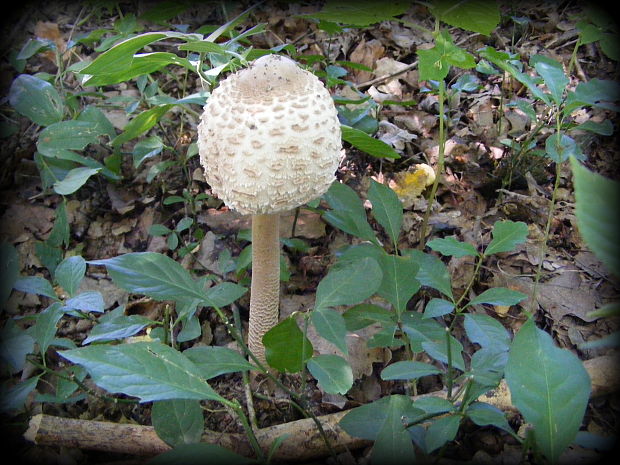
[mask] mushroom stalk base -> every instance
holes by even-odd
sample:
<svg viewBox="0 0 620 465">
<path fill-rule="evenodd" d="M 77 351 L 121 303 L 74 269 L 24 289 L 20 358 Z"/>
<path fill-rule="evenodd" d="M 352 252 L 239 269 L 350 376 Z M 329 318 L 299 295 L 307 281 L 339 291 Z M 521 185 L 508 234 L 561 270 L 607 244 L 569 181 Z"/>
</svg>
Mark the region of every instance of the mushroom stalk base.
<svg viewBox="0 0 620 465">
<path fill-rule="evenodd" d="M 262 340 L 264 334 L 278 323 L 279 307 L 280 273 L 279 230 L 279 214 L 259 214 L 252 216 L 252 275 L 250 305 L 248 345 L 250 350 L 262 363 L 266 365 L 265 350 Z"/>
</svg>

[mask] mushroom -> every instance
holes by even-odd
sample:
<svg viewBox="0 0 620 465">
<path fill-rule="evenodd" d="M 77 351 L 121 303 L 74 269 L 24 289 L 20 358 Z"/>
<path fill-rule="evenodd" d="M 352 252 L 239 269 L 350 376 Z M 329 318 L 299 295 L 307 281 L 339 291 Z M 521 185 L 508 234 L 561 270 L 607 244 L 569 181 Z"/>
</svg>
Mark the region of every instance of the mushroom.
<svg viewBox="0 0 620 465">
<path fill-rule="evenodd" d="M 266 363 L 264 346 L 262 340 L 265 333 L 278 323 L 279 297 L 279 214 L 302 205 L 326 192 L 333 181 L 340 160 L 341 142 L 341 130 L 334 104 L 328 91 L 315 75 L 302 69 L 291 59 L 278 55 L 266 55 L 256 60 L 247 68 L 229 76 L 213 91 L 205 106 L 198 129 L 198 144 L 201 163 L 205 171 L 205 177 L 213 192 L 229 207 L 243 214 L 252 214 L 252 275 L 248 343 L 249 349 L 261 362 Z"/>
</svg>

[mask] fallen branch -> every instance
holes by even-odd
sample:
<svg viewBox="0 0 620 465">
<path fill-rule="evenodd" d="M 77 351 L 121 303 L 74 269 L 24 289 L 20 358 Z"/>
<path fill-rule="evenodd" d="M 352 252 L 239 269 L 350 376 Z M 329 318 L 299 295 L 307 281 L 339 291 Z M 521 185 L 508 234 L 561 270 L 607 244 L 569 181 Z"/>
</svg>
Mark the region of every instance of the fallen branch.
<svg viewBox="0 0 620 465">
<path fill-rule="evenodd" d="M 171 448 L 157 436 L 153 427 L 96 421 L 71 419 L 41 414 L 33 416 L 24 437 L 38 445 L 49 445 L 145 456 L 153 456 L 166 451 Z M 256 435 L 262 449 L 267 450 L 276 438 L 285 434 L 289 435 L 274 455 L 274 460 L 286 462 L 310 460 L 326 456 L 328 451 L 312 419 L 308 418 L 257 430 Z M 615 356 L 602 356 L 583 362 L 592 380 L 592 398 L 617 391 L 620 386 L 619 377 L 616 370 L 617 362 Z M 318 417 L 336 452 L 356 449 L 369 445 L 371 441 L 349 436 L 338 424 L 340 420 L 348 411 Z M 246 437 L 242 434 L 220 433 L 206 430 L 201 438 L 203 442 L 219 445 L 244 456 L 252 456 L 252 450 Z M 478 400 L 491 404 L 504 411 L 514 411 L 506 384 L 502 381 L 498 387 L 482 396 Z M 429 396 L 446 397 L 445 391 L 415 396 L 413 400 Z"/>
</svg>

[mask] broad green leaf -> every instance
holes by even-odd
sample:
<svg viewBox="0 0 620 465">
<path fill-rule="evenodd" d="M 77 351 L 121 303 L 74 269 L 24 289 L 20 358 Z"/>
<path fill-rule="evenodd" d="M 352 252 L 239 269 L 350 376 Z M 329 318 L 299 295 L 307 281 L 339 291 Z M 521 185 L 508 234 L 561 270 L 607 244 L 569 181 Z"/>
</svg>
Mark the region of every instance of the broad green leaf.
<svg viewBox="0 0 620 465">
<path fill-rule="evenodd" d="M 470 301 L 465 307 L 480 304 L 485 304 L 507 306 L 515 305 L 527 298 L 526 294 L 506 288 L 500 288 L 494 288 L 488 289 Z"/>
<path fill-rule="evenodd" d="M 86 261 L 80 256 L 74 256 L 65 259 L 57 266 L 54 275 L 57 282 L 67 293 L 71 298 L 75 295 L 80 284 L 85 274 L 86 268 Z"/>
<path fill-rule="evenodd" d="M 620 85 L 617 81 L 596 79 L 596 78 L 588 81 L 579 83 L 576 87 L 574 92 L 568 92 L 564 113 L 568 115 L 577 108 L 584 106 L 592 106 L 600 108 L 607 109 L 614 111 L 618 111 L 618 106 L 611 103 L 620 100 Z"/>
<path fill-rule="evenodd" d="M 430 248 L 440 253 L 445 256 L 454 256 L 458 258 L 466 256 L 477 256 L 478 253 L 475 247 L 471 244 L 459 241 L 452 237 L 445 238 L 439 238 L 431 240 L 427 244 Z"/>
<path fill-rule="evenodd" d="M 333 344 L 344 354 L 348 354 L 348 350 L 347 346 L 346 337 L 347 328 L 342 314 L 335 310 L 325 307 L 321 307 L 312 311 L 311 316 L 311 321 L 319 335 Z"/>
<path fill-rule="evenodd" d="M 113 74 L 123 70 L 130 66 L 134 58 L 134 53 L 151 43 L 162 39 L 166 37 L 167 33 L 152 32 L 139 35 L 123 41 L 117 44 L 113 47 L 100 55 L 92 62 L 87 66 L 81 70 L 80 74 L 87 75 L 100 75 Z"/>
<path fill-rule="evenodd" d="M 28 276 L 26 277 L 19 277 L 14 283 L 13 288 L 21 292 L 42 295 L 58 301 L 58 298 L 50 282 L 45 278 L 37 276 Z"/>
<path fill-rule="evenodd" d="M 343 316 L 347 331 L 356 331 L 377 322 L 386 323 L 394 323 L 393 319 L 394 313 L 388 309 L 374 304 L 359 304 L 349 308 L 344 312 Z"/>
<path fill-rule="evenodd" d="M 256 368 L 238 352 L 234 350 L 224 347 L 214 346 L 199 346 L 191 347 L 182 353 L 195 364 L 199 370 L 200 375 L 208 380 L 221 374 L 252 370 Z"/>
<path fill-rule="evenodd" d="M 194 444 L 200 442 L 204 428 L 204 422 L 203 411 L 199 401 L 194 399 L 172 399 L 154 402 L 151 411 L 151 421 L 157 435 L 170 446 L 175 447 L 185 444 Z"/>
<path fill-rule="evenodd" d="M 373 258 L 367 257 L 348 264 L 335 270 L 331 270 L 321 281 L 318 285 L 316 295 L 315 308 L 320 308 L 331 307 L 341 305 L 353 305 L 361 302 L 375 293 L 381 284 L 382 276 L 382 271 L 377 262 Z"/>
<path fill-rule="evenodd" d="M 171 109 L 175 105 L 169 104 L 162 105 L 156 106 L 142 112 L 130 121 L 125 127 L 123 132 L 114 138 L 112 145 L 117 147 L 139 136 L 153 127 L 161 119 L 163 115 Z"/>
<path fill-rule="evenodd" d="M 422 347 L 426 353 L 433 358 L 447 365 L 448 363 L 448 344 L 446 340 L 445 329 L 443 338 L 429 341 L 422 341 Z M 465 371 L 465 366 L 462 354 L 463 350 L 463 345 L 451 335 L 448 337 L 451 361 L 452 367 L 456 368 L 462 371 Z"/>
<path fill-rule="evenodd" d="M 442 373 L 442 371 L 431 365 L 426 363 L 414 361 L 398 361 L 386 367 L 381 373 L 381 379 L 386 380 L 406 380 L 417 379 L 425 376 Z"/>
<path fill-rule="evenodd" d="M 2 241 L 0 244 L 0 308 L 3 308 L 11 293 L 15 282 L 18 278 L 19 274 L 19 259 L 15 247 L 8 242 Z"/>
<path fill-rule="evenodd" d="M 133 336 L 141 331 L 146 327 L 150 325 L 154 325 L 156 322 L 140 315 L 133 315 L 127 316 L 123 314 L 101 322 L 92 328 L 87 338 L 83 342 L 84 345 L 98 341 L 109 341 L 127 338 Z"/>
<path fill-rule="evenodd" d="M 224 307 L 234 302 L 247 292 L 247 288 L 235 283 L 229 282 L 223 282 L 207 289 L 205 293 L 205 297 L 206 302 L 209 306 Z"/>
<path fill-rule="evenodd" d="M 403 220 L 403 206 L 396 193 L 388 187 L 371 179 L 371 185 L 367 195 L 372 204 L 372 211 L 375 218 L 384 229 L 392 240 L 393 244 L 397 244 L 398 238 L 400 234 Z"/>
<path fill-rule="evenodd" d="M 530 65 L 532 65 L 543 79 L 556 105 L 560 105 L 563 99 L 563 94 L 569 81 L 564 72 L 561 64 L 551 58 L 541 55 L 533 55 L 530 59 Z"/>
<path fill-rule="evenodd" d="M 64 200 L 56 207 L 56 214 L 52 230 L 46 241 L 47 244 L 51 246 L 61 248 L 63 244 L 68 247 L 70 240 L 70 230 L 66 208 L 66 201 Z"/>
<path fill-rule="evenodd" d="M 451 302 L 444 299 L 436 298 L 432 298 L 426 305 L 424 310 L 424 314 L 423 318 L 433 318 L 442 316 L 451 313 L 454 309 L 455 305 Z"/>
<path fill-rule="evenodd" d="M 353 384 L 353 376 L 351 367 L 347 361 L 341 357 L 336 355 L 316 355 L 307 361 L 307 368 L 314 378 L 318 381 L 320 389 L 329 394 L 346 394 Z"/>
<path fill-rule="evenodd" d="M 416 278 L 418 267 L 411 257 L 407 257 L 383 254 L 379 262 L 383 276 L 380 287 L 377 291 L 378 295 L 384 298 L 393 305 L 399 315 L 406 309 L 407 304 L 411 298 L 420 288 L 420 283 Z"/>
<path fill-rule="evenodd" d="M 582 161 L 586 159 L 580 148 L 573 138 L 561 132 L 559 139 L 557 133 L 549 135 L 545 142 L 545 151 L 547 156 L 557 163 L 562 163 L 572 156 Z"/>
<path fill-rule="evenodd" d="M 38 344 L 41 355 L 44 356 L 47 350 L 56 336 L 57 326 L 58 321 L 62 318 L 64 311 L 61 304 L 59 302 L 55 302 L 37 315 L 36 319 L 36 323 L 32 328 L 30 334 Z"/>
<path fill-rule="evenodd" d="M 105 306 L 103 298 L 100 292 L 96 291 L 84 291 L 67 300 L 65 303 L 65 308 L 84 311 L 87 312 L 96 312 L 101 313 L 105 311 Z"/>
<path fill-rule="evenodd" d="M 405 13 L 410 6 L 408 2 L 404 1 L 396 1 L 384 3 L 380 3 L 373 0 L 328 0 L 319 12 L 304 15 L 324 21 L 359 26 L 366 26 L 391 19 L 395 16 Z"/>
<path fill-rule="evenodd" d="M 508 350 L 510 343 L 510 336 L 508 332 L 500 322 L 488 315 L 470 313 L 465 315 L 464 322 L 464 327 L 468 337 L 471 341 L 478 344 L 482 347 L 498 350 Z"/>
<path fill-rule="evenodd" d="M 185 302 L 197 299 L 206 300 L 206 293 L 198 281 L 193 279 L 188 272 L 177 262 L 162 254 L 147 252 L 130 253 L 107 259 L 91 261 L 87 262 L 92 265 L 104 265 L 115 283 L 124 290 L 138 294 L 143 294 L 158 300 L 173 300 Z"/>
<path fill-rule="evenodd" d="M 420 50 L 417 51 L 419 62 L 420 80 L 443 80 L 447 75 L 451 65 L 464 69 L 474 68 L 476 64 L 472 55 L 454 44 L 448 31 L 443 31 L 435 36 L 435 45 L 432 49 Z"/>
<path fill-rule="evenodd" d="M 0 412 L 12 414 L 23 410 L 25 401 L 28 396 L 36 387 L 39 380 L 39 376 L 34 376 L 13 386 L 6 388 L 6 383 L 3 383 L 0 387 Z"/>
<path fill-rule="evenodd" d="M 374 157 L 381 158 L 390 158 L 395 159 L 400 158 L 400 155 L 388 144 L 378 139 L 372 137 L 360 130 L 346 125 L 341 125 L 342 139 L 358 149 Z"/>
<path fill-rule="evenodd" d="M 591 389 L 590 379 L 581 361 L 570 351 L 558 348 L 548 334 L 536 327 L 534 322 L 531 318 L 521 328 L 515 336 L 510 350 L 508 362 L 505 368 L 505 377 L 509 387 L 513 404 L 519 409 L 526 421 L 533 426 L 536 443 L 544 455 L 553 463 L 557 463 L 562 452 L 573 442 L 581 424 L 588 402 Z"/>
<path fill-rule="evenodd" d="M 433 255 L 421 252 L 420 250 L 411 249 L 402 252 L 406 255 L 411 256 L 414 262 L 419 268 L 416 278 L 422 285 L 434 288 L 448 297 L 452 300 L 453 298 L 450 275 L 446 266 L 439 258 Z"/>
<path fill-rule="evenodd" d="M 62 120 L 64 112 L 64 103 L 58 91 L 48 82 L 31 75 L 25 74 L 20 74 L 13 82 L 9 90 L 8 98 L 11 105 L 19 113 L 40 126 L 48 126 Z"/>
<path fill-rule="evenodd" d="M 589 170 L 571 157 L 571 164 L 573 173 L 576 204 L 575 211 L 579 231 L 587 245 L 615 276 L 620 276 L 620 248 L 618 244 L 620 217 L 616 202 L 620 195 L 620 183 L 604 177 Z"/>
<path fill-rule="evenodd" d="M 309 339 L 302 333 L 297 324 L 294 317 L 289 317 L 282 321 L 263 336 L 263 341 L 265 348 L 265 354 L 268 364 L 279 371 L 284 372 L 296 373 L 302 370 L 306 361 L 313 356 L 313 347 Z"/>
<path fill-rule="evenodd" d="M 441 447 L 447 442 L 454 440 L 458 431 L 461 417 L 457 415 L 450 415 L 433 420 L 426 433 L 425 438 L 426 453 L 430 453 Z"/>
<path fill-rule="evenodd" d="M 112 393 L 120 393 L 140 398 L 141 402 L 171 399 L 223 400 L 199 374 L 198 368 L 184 355 L 168 346 L 157 342 L 138 342 L 140 343 L 113 345 L 96 345 L 58 352 L 65 358 L 74 363 L 84 366 L 98 386 Z"/>
<path fill-rule="evenodd" d="M 197 443 L 195 444 L 186 444 L 180 445 L 153 458 L 146 462 L 149 465 L 178 465 L 180 464 L 187 465 L 222 464 L 229 465 L 243 465 L 256 463 L 254 459 L 241 456 L 219 445 L 206 443 Z"/>
<path fill-rule="evenodd" d="M 9 368 L 9 373 L 14 373 L 22 370 L 26 361 L 26 355 L 34 352 L 34 339 L 28 333 L 17 326 L 13 319 L 8 319 L 5 325 L 0 331 L 0 359 L 3 365 L 7 364 Z"/>
<path fill-rule="evenodd" d="M 366 212 L 360 199 L 353 189 L 346 185 L 338 182 L 334 182 L 323 196 L 332 209 L 323 214 L 323 219 L 333 226 L 340 229 L 345 232 L 379 245 L 374 232 L 367 221 Z"/>
<path fill-rule="evenodd" d="M 83 121 L 92 123 L 96 132 L 100 135 L 107 135 L 111 141 L 116 135 L 116 131 L 113 125 L 101 110 L 97 107 L 93 105 L 87 105 L 82 111 L 77 118 L 78 121 Z"/>
<path fill-rule="evenodd" d="M 395 323 L 391 323 L 386 325 L 380 330 L 373 335 L 367 342 L 367 348 L 382 347 L 392 348 L 399 347 L 405 345 L 403 339 L 397 336 L 398 327 Z"/>
<path fill-rule="evenodd" d="M 385 419 L 372 447 L 371 456 L 371 464 L 396 464 L 413 463 L 415 459 L 415 454 L 411 437 L 408 431 L 404 428 L 403 421 L 403 413 L 411 409 L 411 400 L 404 396 L 389 396 L 390 400 L 387 405 Z"/>
<path fill-rule="evenodd" d="M 498 385 L 503 376 L 504 368 L 507 362 L 508 356 L 508 350 L 499 344 L 484 347 L 476 351 L 471 358 L 470 369 L 466 375 L 473 376 L 474 384 L 474 391 L 478 385 L 483 387 L 483 392 Z M 472 391 L 473 398 L 478 396 Z"/>
<path fill-rule="evenodd" d="M 492 234 L 493 238 L 484 251 L 484 255 L 488 256 L 495 253 L 505 252 L 514 250 L 515 246 L 526 241 L 528 233 L 528 226 L 523 222 L 514 222 L 510 220 L 505 220 L 501 221 L 496 221 L 493 227 Z"/>
<path fill-rule="evenodd" d="M 504 412 L 492 405 L 482 402 L 475 402 L 469 405 L 465 413 L 474 423 L 480 426 L 484 426 L 491 425 L 501 429 L 510 433 L 514 433 L 507 420 Z"/>
<path fill-rule="evenodd" d="M 417 398 L 413 403 L 414 407 L 426 414 L 441 413 L 446 413 L 455 410 L 455 406 L 447 399 L 435 396 L 430 396 L 426 397 Z"/>
<path fill-rule="evenodd" d="M 83 167 L 73 169 L 60 181 L 54 183 L 54 191 L 59 194 L 64 195 L 72 194 L 85 184 L 89 178 L 100 171 L 100 169 L 95 169 Z"/>
<path fill-rule="evenodd" d="M 95 123 L 88 121 L 69 120 L 55 123 L 44 129 L 40 134 L 37 143 L 37 150 L 45 156 L 62 158 L 64 157 L 58 155 L 67 150 L 82 150 L 89 144 L 98 142 L 98 139 L 101 134 L 101 128 Z"/>
<path fill-rule="evenodd" d="M 144 139 L 136 143 L 132 152 L 134 168 L 138 168 L 143 161 L 149 158 L 151 158 L 161 153 L 164 147 L 162 140 L 157 136 L 153 136 Z"/>
<path fill-rule="evenodd" d="M 432 12 L 435 17 L 449 25 L 475 32 L 488 36 L 496 28 L 500 21 L 500 11 L 497 3 L 493 1 L 483 0 L 440 0 L 432 2 Z"/>
<path fill-rule="evenodd" d="M 409 339 L 412 351 L 418 353 L 424 351 L 422 344 L 424 342 L 430 342 L 444 340 L 446 336 L 445 332 L 445 328 L 436 321 L 432 319 L 423 319 L 423 315 L 417 312 L 408 311 L 403 313 L 402 318 L 402 329 L 406 332 Z"/>
<path fill-rule="evenodd" d="M 614 126 L 610 120 L 606 119 L 599 123 L 591 120 L 589 120 L 575 127 L 574 129 L 579 130 L 583 130 L 591 132 L 597 134 L 607 136 L 611 136 L 614 131 Z"/>
<path fill-rule="evenodd" d="M 184 315 L 178 320 L 180 323 L 181 329 L 176 337 L 177 342 L 182 343 L 195 339 L 201 336 L 202 332 L 202 328 L 199 320 L 194 311 L 195 307 L 192 303 L 187 310 L 179 311 L 179 314 Z"/>
<path fill-rule="evenodd" d="M 226 54 L 226 49 L 220 45 L 214 42 L 205 40 L 199 41 L 194 41 L 181 44 L 178 47 L 179 50 L 187 51 L 191 51 L 201 53 L 213 53 Z"/>
</svg>

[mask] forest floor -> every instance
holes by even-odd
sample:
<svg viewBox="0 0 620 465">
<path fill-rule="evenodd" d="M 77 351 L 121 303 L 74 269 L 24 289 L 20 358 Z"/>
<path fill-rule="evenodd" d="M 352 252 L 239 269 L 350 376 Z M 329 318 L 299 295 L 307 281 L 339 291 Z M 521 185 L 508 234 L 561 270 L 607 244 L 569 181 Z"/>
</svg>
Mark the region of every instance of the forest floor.
<svg viewBox="0 0 620 465">
<path fill-rule="evenodd" d="M 508 85 L 515 94 L 526 94 L 517 81 L 470 71 L 480 81 L 474 91 L 454 94 L 449 101 L 450 126 L 446 148 L 446 169 L 429 222 L 431 229 L 425 240 L 450 235 L 478 246 L 488 241 L 491 225 L 500 218 L 526 222 L 530 239 L 515 251 L 485 263 L 475 289 L 502 285 L 531 295 L 555 177 L 555 166 L 549 159 L 530 153 L 516 159 L 500 140 L 527 134 L 533 126 L 527 115 L 501 105 Z M 249 219 L 229 210 L 212 197 L 197 203 L 193 213 L 186 203 L 165 204 L 164 198 L 189 192 L 193 196 L 208 190 L 196 156 L 185 167 L 173 166 L 151 180 L 146 177 L 155 164 L 174 156 L 169 150 L 134 168 L 129 158 L 123 162 L 124 179 L 114 184 L 98 176 L 69 198 L 67 208 L 71 231 L 70 252 L 91 260 L 144 251 L 163 252 L 197 273 L 220 272 L 224 258 L 234 262 L 246 244 L 237 237 L 250 227 Z M 424 48 L 433 38 L 396 20 L 344 31 L 331 37 L 299 14 L 319 7 L 269 2 L 250 14 L 240 29 L 266 22 L 267 32 L 250 37 L 254 48 L 268 48 L 292 42 L 300 53 L 326 55 L 330 61 L 347 60 L 374 68 L 374 73 L 355 69 L 345 78 L 376 100 L 417 101 L 415 106 L 383 105 L 378 112 L 379 128 L 376 137 L 392 145 L 403 156 L 395 160 L 373 158 L 345 144 L 346 156 L 336 176 L 365 198 L 371 180 L 398 182 L 417 162 L 436 166 L 438 153 L 438 98 L 426 92 L 415 67 L 403 74 L 378 80 L 417 60 L 415 50 Z M 620 286 L 583 242 L 576 226 L 571 167 L 564 164 L 536 301 L 522 304 L 536 309 L 537 326 L 550 334 L 558 346 L 572 350 L 582 361 L 614 353 L 610 348 L 578 348 L 618 330 L 618 320 L 590 318 L 587 313 L 619 298 Z M 61 196 L 43 193 L 34 160 L 37 126 L 13 113 L 20 131 L 2 140 L 0 187 L 1 237 L 17 247 L 22 275 L 46 275 L 35 249 L 35 244 L 50 235 Z M 584 5 L 573 2 L 523 2 L 502 8 L 502 24 L 488 37 L 451 28 L 455 43 L 472 53 L 486 45 L 519 53 L 524 63 L 534 54 L 546 54 L 568 66 L 578 35 L 576 24 L 583 16 Z M 44 37 L 61 45 L 99 28 L 112 29 L 119 13 L 140 15 L 149 4 L 121 4 L 75 24 L 87 4 L 44 2 L 13 9 L 3 20 L 2 96 L 18 73 L 9 64 L 7 55 L 33 37 Z M 41 412 L 65 417 L 150 425 L 150 406 L 138 404 L 117 404 L 92 396 L 73 404 L 36 403 L 34 393 L 19 416 L 3 418 L 5 434 L 22 456 L 37 463 L 131 463 L 132 457 L 53 447 L 36 447 L 20 438 L 31 415 Z M 281 317 L 312 307 L 317 284 L 333 262 L 337 248 L 352 242 L 352 238 L 322 221 L 319 215 L 302 211 L 294 233 L 309 245 L 307 253 L 288 253 L 286 259 L 291 278 L 282 285 Z M 398 349 L 384 348 L 352 354 L 360 376 L 346 396 L 324 394 L 311 379 L 306 385 L 314 414 L 321 415 L 362 405 L 395 392 L 395 382 L 384 381 L 377 375 L 389 360 L 399 358 Z M 520 446 L 508 435 L 494 428 L 480 428 L 470 424 L 460 429 L 457 439 L 444 450 L 443 459 L 485 460 L 489 463 L 519 463 Z M 161 320 L 165 304 L 148 299 L 136 299 L 114 286 L 102 270 L 90 268 L 82 287 L 102 292 L 107 309 L 126 304 L 126 313 Z M 584 133 L 578 136 L 590 169 L 618 181 L 620 177 L 617 136 L 601 136 Z M 194 252 L 181 257 L 162 236 L 148 235 L 152 224 L 174 225 L 191 212 L 207 232 Z M 607 57 L 596 43 L 580 46 L 570 88 L 587 79 L 618 79 L 618 64 Z M 620 404 L 613 393 L 591 399 L 581 429 L 605 436 L 616 437 L 620 419 Z M 187 112 L 181 122 L 176 113 L 152 131 L 180 150 L 196 140 L 197 117 Z M 269 396 L 255 401 L 258 424 L 263 427 L 300 418 L 281 395 L 261 386 Z M 171 19 L 170 24 L 186 24 L 190 32 L 205 24 L 221 24 L 226 21 L 222 7 L 192 6 Z M 402 248 L 418 247 L 418 229 L 427 206 L 423 196 L 406 201 Z M 233 341 L 215 315 L 203 311 L 201 344 L 225 346 Z M 33 314 L 45 307 L 45 298 L 14 292 L 2 317 Z M 465 289 L 474 267 L 470 257 L 446 259 L 456 294 Z M 93 325 L 88 320 L 62 319 L 57 336 L 82 342 Z M 244 400 L 240 374 L 217 377 L 211 384 L 216 391 Z M 489 309 L 512 334 L 526 321 L 519 307 Z M 243 432 L 227 411 L 214 411 L 204 426 L 215 431 Z M 54 60 L 42 53 L 29 59 L 25 73 L 57 72 Z M 413 5 L 404 18 L 432 30 L 435 22 L 422 5 Z M 594 451 L 573 447 L 566 463 L 592 463 L 600 458 Z M 139 93 L 134 81 L 104 88 L 108 96 L 133 97 Z M 116 129 L 122 130 L 129 121 L 122 107 L 103 110 Z M 595 108 L 577 116 L 581 122 L 616 118 L 613 112 Z M 159 72 L 159 87 L 174 95 L 178 80 Z M 97 55 L 87 46 L 74 47 L 71 62 Z M 346 463 L 367 463 L 368 448 L 353 452 Z M 420 394 L 443 388 L 437 378 L 419 385 Z M 246 322 L 249 300 L 246 295 L 236 303 Z M 336 95 L 353 99 L 350 89 L 340 85 L 331 89 Z M 69 73 L 65 88 L 81 91 L 79 81 Z M 248 274 L 235 274 L 233 266 L 226 278 L 247 283 Z M 199 79 L 190 77 L 187 86 L 193 93 L 201 90 Z M 509 421 L 517 431 L 523 422 L 516 414 Z M 449 74 L 448 83 L 454 83 L 463 70 Z M 161 25 L 145 23 L 145 30 L 161 30 Z M 545 131 L 537 135 L 538 147 L 544 146 Z M 299 385 L 299 376 L 289 376 L 287 383 Z M 412 300 L 411 309 L 419 308 L 423 301 Z M 321 339 L 310 334 L 318 351 Z M 181 246 L 192 239 L 181 235 Z M 293 212 L 283 222 L 293 224 Z"/>
</svg>

